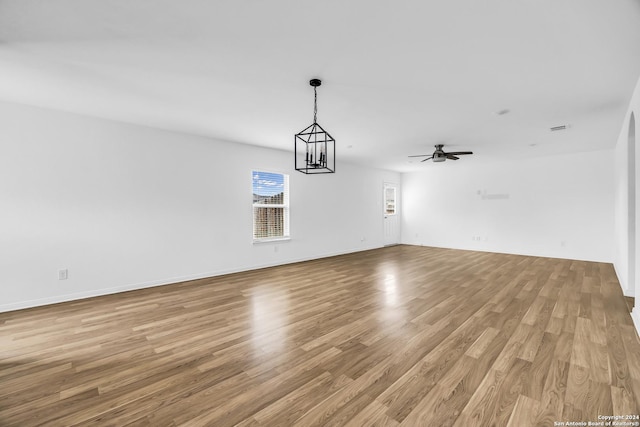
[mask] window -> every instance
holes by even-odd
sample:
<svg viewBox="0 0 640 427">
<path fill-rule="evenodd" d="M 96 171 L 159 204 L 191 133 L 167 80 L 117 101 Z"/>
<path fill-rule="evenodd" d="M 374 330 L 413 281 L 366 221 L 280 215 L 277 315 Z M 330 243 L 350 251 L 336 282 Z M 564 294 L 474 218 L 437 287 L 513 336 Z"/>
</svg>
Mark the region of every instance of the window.
<svg viewBox="0 0 640 427">
<path fill-rule="evenodd" d="M 289 176 L 284 174 L 260 171 L 252 171 L 253 215 L 253 237 L 254 241 L 263 241 L 283 239 L 289 238 L 289 193 L 288 182 Z"/>
<path fill-rule="evenodd" d="M 385 215 L 396 215 L 396 188 L 391 186 L 385 186 L 384 192 L 385 204 Z"/>
</svg>

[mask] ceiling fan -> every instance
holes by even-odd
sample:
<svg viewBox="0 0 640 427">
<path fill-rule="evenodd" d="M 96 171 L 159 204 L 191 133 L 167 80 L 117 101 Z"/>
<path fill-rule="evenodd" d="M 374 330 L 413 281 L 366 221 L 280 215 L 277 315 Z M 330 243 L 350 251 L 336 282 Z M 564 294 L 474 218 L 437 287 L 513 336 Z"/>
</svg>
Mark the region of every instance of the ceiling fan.
<svg viewBox="0 0 640 427">
<path fill-rule="evenodd" d="M 447 152 L 449 153 L 443 151 L 443 144 L 438 144 L 434 146 L 436 149 L 432 155 L 412 155 L 407 157 L 428 157 L 420 161 L 424 162 L 431 159 L 435 162 L 443 162 L 448 159 L 453 160 L 458 160 L 460 155 L 469 155 L 474 153 L 470 151 L 451 152 Z"/>
</svg>

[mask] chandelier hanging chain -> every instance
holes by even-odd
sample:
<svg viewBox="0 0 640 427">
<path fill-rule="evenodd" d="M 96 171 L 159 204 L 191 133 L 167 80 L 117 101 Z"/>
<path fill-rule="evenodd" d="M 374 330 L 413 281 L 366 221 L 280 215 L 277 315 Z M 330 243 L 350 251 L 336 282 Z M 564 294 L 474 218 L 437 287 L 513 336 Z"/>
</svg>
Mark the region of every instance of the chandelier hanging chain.
<svg viewBox="0 0 640 427">
<path fill-rule="evenodd" d="M 314 116 L 313 123 L 317 123 L 317 88 L 318 87 L 314 86 Z"/>
</svg>

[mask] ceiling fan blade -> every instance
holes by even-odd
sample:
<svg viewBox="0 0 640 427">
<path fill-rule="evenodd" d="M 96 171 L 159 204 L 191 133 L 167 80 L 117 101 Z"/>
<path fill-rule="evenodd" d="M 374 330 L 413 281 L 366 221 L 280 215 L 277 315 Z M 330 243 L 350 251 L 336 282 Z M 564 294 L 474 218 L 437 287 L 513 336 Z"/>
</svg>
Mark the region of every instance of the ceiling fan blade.
<svg viewBox="0 0 640 427">
<path fill-rule="evenodd" d="M 423 157 L 430 156 L 432 155 L 428 155 L 424 154 L 426 155 L 411 155 L 407 157 Z"/>
<path fill-rule="evenodd" d="M 427 158 L 426 157 L 423 161 L 422 159 L 421 162 L 426 162 L 424 161 L 430 160 L 434 157 L 432 156 L 431 156 Z"/>
<path fill-rule="evenodd" d="M 446 156 L 447 159 L 456 160 L 460 159 L 458 158 L 460 157 L 457 157 L 449 153 L 447 153 Z"/>
<path fill-rule="evenodd" d="M 470 151 L 465 151 L 463 152 L 451 152 L 445 153 L 448 155 L 469 155 L 474 153 Z"/>
</svg>

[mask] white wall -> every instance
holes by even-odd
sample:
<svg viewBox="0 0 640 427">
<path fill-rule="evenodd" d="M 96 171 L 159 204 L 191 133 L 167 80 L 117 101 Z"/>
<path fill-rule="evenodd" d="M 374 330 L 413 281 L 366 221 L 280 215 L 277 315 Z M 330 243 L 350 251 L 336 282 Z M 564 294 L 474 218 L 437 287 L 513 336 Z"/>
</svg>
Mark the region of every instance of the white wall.
<svg viewBox="0 0 640 427">
<path fill-rule="evenodd" d="M 640 239 L 637 231 L 635 236 L 636 258 L 630 260 L 629 245 L 630 241 L 629 212 L 629 166 L 635 162 L 635 197 L 636 207 L 635 211 L 636 223 L 636 232 L 640 224 L 638 201 L 640 201 L 640 136 L 640 81 L 639 79 L 634 92 L 618 138 L 615 150 L 615 180 L 616 184 L 615 195 L 615 245 L 614 266 L 624 292 L 629 296 L 639 296 L 638 279 L 640 264 L 637 255 Z M 635 159 L 630 162 L 628 158 L 629 146 L 629 127 L 630 119 L 632 112 L 635 117 Z M 637 302 L 632 314 L 638 330 L 640 330 L 640 313 Z M 630 264 L 635 262 L 635 281 L 630 278 Z"/>
<path fill-rule="evenodd" d="M 278 264 L 379 247 L 383 245 L 382 187 L 385 181 L 399 182 L 400 174 L 338 163 L 336 175 L 307 176 L 293 170 L 293 153 L 254 147 L 8 103 L 0 103 L 0 312 L 15 309 Z M 291 240 L 287 242 L 252 244 L 251 173 L 253 169 L 290 173 L 291 215 Z M 69 269 L 69 280 L 58 280 L 58 269 Z"/>
<path fill-rule="evenodd" d="M 538 158 L 498 160 L 466 158 L 455 163 L 425 164 L 424 171 L 402 175 L 403 211 L 402 243 L 485 251 L 609 262 L 613 260 L 614 203 L 613 150 Z"/>
</svg>

